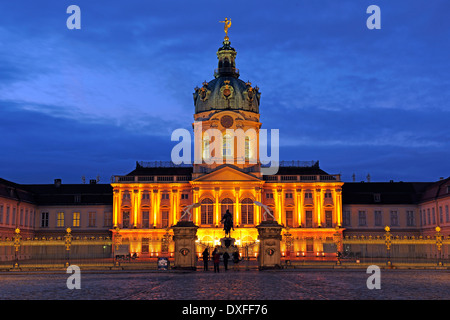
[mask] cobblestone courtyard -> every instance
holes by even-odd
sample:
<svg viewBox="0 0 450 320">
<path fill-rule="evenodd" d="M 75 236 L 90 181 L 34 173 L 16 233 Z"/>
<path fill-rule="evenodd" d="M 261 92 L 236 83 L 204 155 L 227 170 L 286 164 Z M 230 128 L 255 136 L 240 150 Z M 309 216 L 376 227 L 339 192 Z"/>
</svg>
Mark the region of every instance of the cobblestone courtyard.
<svg viewBox="0 0 450 320">
<path fill-rule="evenodd" d="M 265 300 L 342 299 L 450 299 L 450 272 L 445 270 L 381 270 L 381 289 L 369 290 L 366 285 L 368 275 L 364 269 L 352 270 L 322 270 L 269 271 L 229 271 L 216 274 L 211 271 L 183 272 L 81 272 L 81 289 L 68 290 L 66 283 L 69 274 L 62 273 L 35 273 L 31 274 L 9 273 L 0 274 L 0 299 L 68 300 L 77 299 L 98 300 L 102 299 L 113 300 L 125 299 L 138 300 L 158 299 L 221 300 L 247 300 L 258 299 Z"/>
</svg>

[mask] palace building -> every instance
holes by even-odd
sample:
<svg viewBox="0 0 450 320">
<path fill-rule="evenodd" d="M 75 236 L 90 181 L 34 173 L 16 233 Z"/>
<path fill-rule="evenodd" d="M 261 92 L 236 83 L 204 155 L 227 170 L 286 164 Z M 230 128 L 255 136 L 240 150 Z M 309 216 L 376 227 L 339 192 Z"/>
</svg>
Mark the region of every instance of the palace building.
<svg viewBox="0 0 450 320">
<path fill-rule="evenodd" d="M 450 178 L 434 182 L 415 183 L 409 182 L 342 182 L 339 174 L 330 174 L 321 169 L 318 162 L 280 162 L 277 174 L 266 175 L 261 173 L 263 166 L 259 157 L 260 132 L 262 128 L 260 120 L 260 92 L 258 87 L 241 80 L 239 71 L 236 67 L 236 53 L 227 35 L 217 52 L 218 66 L 214 73 L 214 79 L 195 88 L 194 99 L 193 132 L 199 128 L 202 161 L 190 165 L 156 162 L 137 162 L 135 169 L 126 175 L 116 176 L 111 184 L 99 184 L 95 181 L 85 184 L 64 184 L 60 179 L 49 185 L 21 185 L 5 180 L 0 180 L 0 236 L 9 238 L 17 227 L 28 234 L 51 235 L 62 234 L 68 226 L 74 234 L 110 236 L 120 234 L 123 244 L 127 244 L 130 252 L 142 257 L 154 257 L 174 251 L 171 245 L 164 241 L 172 234 L 171 227 L 181 220 L 191 220 L 197 227 L 198 255 L 204 246 L 216 246 L 224 236 L 222 217 L 228 209 L 232 214 L 234 226 L 230 234 L 238 248 L 249 248 L 252 256 L 258 256 L 258 232 L 256 228 L 262 221 L 273 219 L 283 226 L 283 235 L 289 234 L 293 242 L 288 249 L 283 242 L 281 248 L 283 254 L 316 257 L 335 257 L 335 250 L 328 250 L 326 242 L 344 234 L 382 234 L 386 225 L 391 226 L 392 233 L 417 235 L 435 232 L 433 227 L 440 226 L 444 235 L 450 235 Z M 247 133 L 242 140 L 230 133 L 240 130 Z"/>
</svg>

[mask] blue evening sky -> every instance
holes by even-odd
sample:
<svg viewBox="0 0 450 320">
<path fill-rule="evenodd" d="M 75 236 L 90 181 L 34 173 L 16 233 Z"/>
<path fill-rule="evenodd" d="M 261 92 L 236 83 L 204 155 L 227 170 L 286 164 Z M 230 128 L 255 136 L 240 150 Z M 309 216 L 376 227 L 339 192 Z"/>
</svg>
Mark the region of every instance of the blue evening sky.
<svg viewBox="0 0 450 320">
<path fill-rule="evenodd" d="M 169 138 L 175 128 L 193 129 L 193 90 L 205 80 L 211 80 L 217 64 L 216 52 L 224 38 L 223 25 L 217 21 L 229 17 L 233 21 L 229 33 L 232 46 L 237 50 L 236 62 L 243 80 L 258 86 L 262 92 L 260 110 L 263 128 L 280 130 L 280 158 L 286 160 L 319 160 L 322 169 L 333 174 L 342 173 L 344 181 L 351 181 L 353 172 L 359 182 L 370 173 L 372 181 L 434 181 L 450 175 L 450 0 L 401 0 L 203 1 L 153 1 L 16 0 L 0 2 L 0 177 L 19 183 L 52 183 L 54 178 L 61 178 L 64 183 L 81 183 L 82 176 L 108 183 L 111 176 L 125 174 L 134 169 L 135 161 L 170 160 L 170 152 L 175 143 Z M 81 7 L 81 30 L 68 30 L 66 9 L 71 3 Z M 372 4 L 381 7 L 381 30 L 368 30 L 366 8 Z"/>
</svg>

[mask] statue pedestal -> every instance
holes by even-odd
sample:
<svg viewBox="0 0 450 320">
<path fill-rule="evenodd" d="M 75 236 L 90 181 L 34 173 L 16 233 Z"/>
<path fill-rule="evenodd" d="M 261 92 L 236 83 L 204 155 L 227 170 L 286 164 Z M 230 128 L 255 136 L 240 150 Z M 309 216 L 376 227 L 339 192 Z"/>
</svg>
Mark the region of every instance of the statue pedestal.
<svg viewBox="0 0 450 320">
<path fill-rule="evenodd" d="M 180 221 L 172 227 L 174 235 L 173 240 L 175 244 L 174 247 L 174 268 L 179 269 L 189 269 L 196 270 L 197 265 L 196 248 L 195 242 L 197 239 L 196 235 L 198 227 L 193 222 L 189 221 Z"/>
<path fill-rule="evenodd" d="M 259 250 L 259 259 L 258 263 L 259 269 L 272 269 L 281 267 L 281 251 L 280 242 L 282 238 L 281 233 L 283 227 L 275 221 L 263 221 L 260 225 L 256 226 L 259 234 L 260 245 Z"/>
<path fill-rule="evenodd" d="M 220 239 L 221 245 L 216 247 L 218 251 L 220 254 L 224 254 L 227 251 L 231 258 L 231 255 L 236 251 L 238 251 L 238 249 L 235 245 L 235 238 L 227 237 L 225 237 Z"/>
</svg>

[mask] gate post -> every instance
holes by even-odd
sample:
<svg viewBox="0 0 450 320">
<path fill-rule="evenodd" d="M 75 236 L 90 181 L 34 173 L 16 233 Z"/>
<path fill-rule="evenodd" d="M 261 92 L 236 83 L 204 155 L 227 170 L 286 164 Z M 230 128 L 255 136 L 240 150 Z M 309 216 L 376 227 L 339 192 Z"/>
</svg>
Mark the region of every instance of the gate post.
<svg viewBox="0 0 450 320">
<path fill-rule="evenodd" d="M 18 253 L 21 245 L 21 241 L 22 237 L 20 234 L 20 230 L 21 229 L 17 228 L 15 230 L 14 240 L 15 254 L 15 262 L 13 266 L 14 269 L 18 269 L 19 268 L 18 257 Z"/>
<path fill-rule="evenodd" d="M 281 232 L 283 227 L 276 221 L 263 221 L 256 227 L 258 231 L 260 243 L 258 265 L 259 263 L 259 269 L 264 269 L 281 268 L 281 257 L 280 242 L 282 238 Z"/>
<path fill-rule="evenodd" d="M 197 262 L 196 247 L 195 241 L 197 240 L 197 235 L 196 235 L 198 227 L 191 221 L 179 221 L 176 225 L 172 226 L 173 231 L 174 251 L 174 268 L 181 269 L 187 269 L 196 270 L 197 266 Z"/>
</svg>

